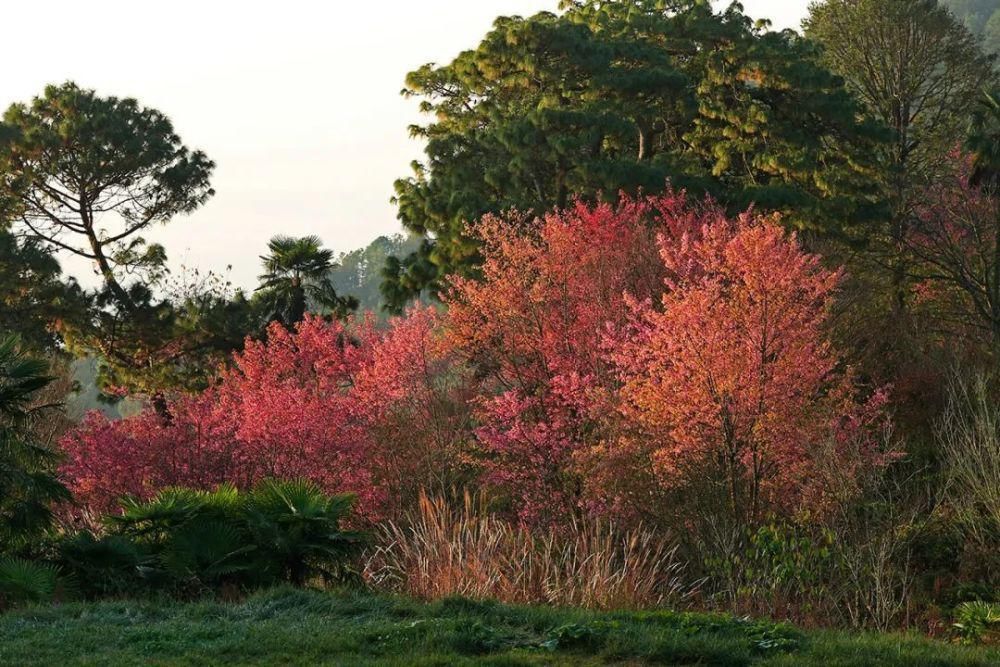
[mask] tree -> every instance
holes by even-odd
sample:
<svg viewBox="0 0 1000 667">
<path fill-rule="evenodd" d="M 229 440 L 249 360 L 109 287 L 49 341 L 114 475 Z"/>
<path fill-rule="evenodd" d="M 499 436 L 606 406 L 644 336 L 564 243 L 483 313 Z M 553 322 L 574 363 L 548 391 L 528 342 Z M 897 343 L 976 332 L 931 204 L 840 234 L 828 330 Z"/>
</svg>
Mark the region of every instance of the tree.
<svg viewBox="0 0 1000 667">
<path fill-rule="evenodd" d="M 70 82 L 48 88 L 29 105 L 13 104 L 4 114 L 0 147 L 0 199 L 27 229 L 53 247 L 93 261 L 106 287 L 120 307 L 127 311 L 137 309 L 136 297 L 121 283 L 123 272 L 159 270 L 163 249 L 146 245 L 138 234 L 155 224 L 168 223 L 174 216 L 195 210 L 214 194 L 208 182 L 215 165 L 200 151 L 192 152 L 182 145 L 169 120 L 157 110 L 141 107 L 135 99 L 103 97 Z"/>
<path fill-rule="evenodd" d="M 893 317 L 899 318 L 906 312 L 906 236 L 922 191 L 947 165 L 949 153 L 962 142 L 971 112 L 982 90 L 992 79 L 992 59 L 981 52 L 978 40 L 935 0 L 829 0 L 812 4 L 805 25 L 806 35 L 822 44 L 824 61 L 845 80 L 849 88 L 864 104 L 868 111 L 893 131 L 893 140 L 879 153 L 880 171 L 891 209 L 884 231 L 873 235 L 874 247 L 892 274 Z"/>
<path fill-rule="evenodd" d="M 0 230 L 0 331 L 17 333 L 24 346 L 38 352 L 56 352 L 61 341 L 60 333 L 66 326 L 84 321 L 89 304 L 85 294 L 73 279 L 63 280 L 59 261 L 36 239 L 19 239 L 13 234 Z"/>
<path fill-rule="evenodd" d="M 411 235 L 396 234 L 391 236 L 380 236 L 364 248 L 341 254 L 336 258 L 334 267 L 329 273 L 330 282 L 338 294 L 349 294 L 358 299 L 360 310 L 375 312 L 381 319 L 387 316 L 386 309 L 387 303 L 380 290 L 384 270 L 391 258 L 395 256 L 405 256 L 416 251 L 420 245 L 419 239 Z"/>
<path fill-rule="evenodd" d="M 384 292 L 395 307 L 421 289 L 440 290 L 445 274 L 476 275 L 480 249 L 465 227 L 485 214 L 508 210 L 543 211 L 568 205 L 573 196 L 662 191 L 669 179 L 674 186 L 712 195 L 737 211 L 754 201 L 769 209 L 786 211 L 788 224 L 838 234 L 854 234 L 878 209 L 865 158 L 880 135 L 876 127 L 860 122 L 857 106 L 836 78 L 819 65 L 815 48 L 792 32 L 766 33 L 734 7 L 714 15 L 708 2 L 655 0 L 602 2 L 564 2 L 564 13 L 500 18 L 476 49 L 464 52 L 446 66 L 427 65 L 409 74 L 405 95 L 422 97 L 421 109 L 435 117 L 431 124 L 410 128 L 413 135 L 426 140 L 426 162 L 414 164 L 415 176 L 396 181 L 396 200 L 403 225 L 426 239 L 417 253 L 387 264 Z"/>
<path fill-rule="evenodd" d="M 335 317 L 342 318 L 358 307 L 358 301 L 353 297 L 339 297 L 331 282 L 329 274 L 334 267 L 333 252 L 323 248 L 320 239 L 315 236 L 296 238 L 276 235 L 268 244 L 270 254 L 262 257 L 265 273 L 259 277 L 260 284 L 257 289 L 265 303 L 269 321 L 276 321 L 290 327 L 303 320 L 310 307 L 330 309 Z"/>
<path fill-rule="evenodd" d="M 467 387 L 446 346 L 442 345 L 437 315 L 430 309 L 414 312 L 383 330 L 376 330 L 373 318 L 344 322 L 309 316 L 292 329 L 272 322 L 263 341 L 250 340 L 212 387 L 199 394 L 174 396 L 165 407 L 172 419 L 164 420 L 154 405 L 134 417 L 113 421 L 94 413 L 59 442 L 67 457 L 60 471 L 80 504 L 91 511 L 112 511 L 123 494 L 146 499 L 168 485 L 208 489 L 227 482 L 246 489 L 266 478 L 305 478 L 329 491 L 356 493 L 363 516 L 400 515 L 416 498 L 421 487 L 448 488 L 463 462 L 456 452 L 468 435 Z"/>
<path fill-rule="evenodd" d="M 801 505 L 820 512 L 827 490 L 819 479 L 817 461 L 827 448 L 834 450 L 842 467 L 874 465 L 873 451 L 862 445 L 856 458 L 846 455 L 846 425 L 859 410 L 852 381 L 827 337 L 828 313 L 841 273 L 825 268 L 774 220 L 747 213 L 733 219 L 718 204 L 690 202 L 676 193 L 591 206 L 581 203 L 541 218 L 513 214 L 488 218 L 474 228 L 484 256 L 481 279 L 456 278 L 446 296 L 448 337 L 482 383 L 476 402 L 476 437 L 485 483 L 509 503 L 521 520 L 534 525 L 558 524 L 578 512 L 613 515 L 617 520 L 676 525 L 697 516 L 742 529 L 773 513 L 788 514 Z"/>
<path fill-rule="evenodd" d="M 145 242 L 140 233 L 154 225 L 168 223 L 174 216 L 195 210 L 214 194 L 209 182 L 214 165 L 202 152 L 186 149 L 166 116 L 129 98 L 102 97 L 71 82 L 49 87 L 29 104 L 14 104 L 7 110 L 0 125 L 0 204 L 3 214 L 47 247 L 92 260 L 103 283 L 88 321 L 65 332 L 67 342 L 85 352 L 96 353 L 119 380 L 134 382 L 138 390 L 156 394 L 161 389 L 142 379 L 154 366 L 162 370 L 184 364 L 188 355 L 211 346 L 212 336 L 191 340 L 185 305 L 158 298 L 155 291 L 166 276 L 164 248 Z"/>
<path fill-rule="evenodd" d="M 624 410 L 638 426 L 635 437 L 650 445 L 654 464 L 664 486 L 691 489 L 701 480 L 714 486 L 725 515 L 738 526 L 753 526 L 771 512 L 794 509 L 810 478 L 810 451 L 828 437 L 843 407 L 851 402 L 851 387 L 838 371 L 838 357 L 826 341 L 826 316 L 841 274 L 824 268 L 817 256 L 804 253 L 794 237 L 788 237 L 775 220 L 746 216 L 677 230 L 675 235 L 661 237 L 660 247 L 667 277 L 660 307 L 640 307 L 633 329 L 614 353 L 623 374 Z"/>
<path fill-rule="evenodd" d="M 983 349 L 1000 350 L 1000 220 L 998 216 L 997 191 L 989 185 L 992 179 L 983 160 L 986 156 L 980 153 L 977 167 L 975 158 L 956 152 L 950 176 L 941 178 L 925 191 L 907 240 L 908 248 L 916 260 L 910 268 L 911 276 L 918 281 L 915 290 L 925 318 L 948 339 L 983 344 Z M 976 353 L 973 345 L 953 347 L 954 352 Z"/>
<path fill-rule="evenodd" d="M 1000 350 L 1000 101 L 994 93 L 986 93 L 975 110 L 965 147 L 970 153 L 953 152 L 950 172 L 924 191 L 914 227 L 907 240 L 919 263 L 914 269 L 914 275 L 925 283 L 927 300 L 933 300 L 938 307 L 933 313 L 950 332 L 964 334 L 974 331 L 984 332 L 995 356 Z"/>
<path fill-rule="evenodd" d="M 639 299 L 653 299 L 662 284 L 662 267 L 656 251 L 656 235 L 663 229 L 659 222 L 684 208 L 683 197 L 665 196 L 656 200 L 630 200 L 593 206 L 578 202 L 568 209 L 537 218 L 518 213 L 487 217 L 474 228 L 474 237 L 482 244 L 481 279 L 455 278 L 444 298 L 447 308 L 447 332 L 453 346 L 483 383 L 476 406 L 478 444 L 486 483 L 505 498 L 521 520 L 534 525 L 556 523 L 584 509 L 591 497 L 576 457 L 605 439 L 609 416 L 614 415 L 617 384 L 613 365 L 608 362 L 603 342 L 608 329 L 626 325 L 628 293 Z M 636 488 L 638 479 L 618 466 L 619 474 Z M 635 507 L 622 507 L 621 514 L 635 514 Z"/>
<path fill-rule="evenodd" d="M 51 519 L 51 504 L 69 499 L 67 491 L 54 475 L 58 456 L 56 452 L 30 441 L 30 424 L 45 410 L 54 407 L 34 405 L 35 396 L 53 380 L 47 374 L 48 366 L 46 362 L 26 355 L 20 350 L 17 337 L 7 335 L 0 338 L 0 546 L 0 550 L 18 548 L 25 541 L 47 528 Z"/>
</svg>

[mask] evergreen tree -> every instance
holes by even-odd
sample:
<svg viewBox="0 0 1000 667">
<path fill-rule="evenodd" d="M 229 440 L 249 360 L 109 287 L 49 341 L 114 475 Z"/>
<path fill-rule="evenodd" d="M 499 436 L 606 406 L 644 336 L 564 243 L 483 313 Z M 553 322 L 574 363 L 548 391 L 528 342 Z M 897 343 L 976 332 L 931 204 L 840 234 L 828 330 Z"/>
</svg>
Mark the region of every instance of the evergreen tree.
<svg viewBox="0 0 1000 667">
<path fill-rule="evenodd" d="M 539 211 L 565 206 L 573 196 L 617 198 L 618 191 L 661 191 L 668 182 L 696 193 L 709 193 L 736 211 L 755 201 L 765 208 L 785 212 L 787 224 L 838 236 L 857 236 L 877 213 L 878 194 L 867 158 L 881 135 L 876 127 L 857 122 L 861 112 L 838 80 L 819 64 L 815 47 L 792 32 L 769 33 L 746 17 L 736 4 L 719 15 L 700 0 L 564 1 L 562 13 L 500 18 L 478 47 L 443 66 L 427 65 L 409 74 L 405 94 L 421 98 L 421 109 L 435 119 L 410 131 L 427 142 L 425 162 L 414 165 L 415 176 L 396 182 L 396 200 L 404 227 L 426 239 L 416 253 L 387 264 L 386 298 L 396 307 L 423 288 L 439 288 L 444 274 L 474 275 L 479 260 L 477 245 L 465 231 L 465 225 L 487 213 L 513 208 Z"/>
<path fill-rule="evenodd" d="M 39 352 L 56 352 L 61 344 L 60 332 L 66 325 L 82 321 L 86 315 L 89 300 L 73 279 L 64 282 L 58 260 L 42 245 L 34 239 L 20 239 L 8 232 L 0 231 L 0 331 L 16 333 L 27 348 Z"/>
<path fill-rule="evenodd" d="M 100 357 L 102 383 L 156 396 L 164 388 L 194 389 L 205 385 L 207 375 L 244 339 L 247 314 L 246 302 L 213 292 L 172 299 L 162 297 L 167 286 L 166 253 L 160 245 L 146 243 L 140 234 L 152 227 L 199 208 L 213 193 L 209 181 L 214 165 L 203 153 L 185 148 L 166 115 L 128 98 L 102 97 L 71 82 L 49 87 L 29 104 L 13 104 L 0 122 L 0 214 L 36 244 L 91 260 L 102 282 L 86 319 L 64 326 L 64 339 L 75 351 Z"/>
<path fill-rule="evenodd" d="M 983 49 L 988 53 L 994 54 L 1000 51 L 1000 0 L 942 0 L 942 5 L 947 8 L 973 33 L 983 38 Z"/>
<path fill-rule="evenodd" d="M 386 301 L 380 290 L 384 272 L 388 262 L 395 256 L 404 256 L 416 251 L 421 243 L 417 237 L 400 234 L 389 236 L 380 236 L 365 247 L 341 254 L 336 259 L 335 266 L 329 273 L 329 280 L 338 294 L 350 294 L 357 299 L 359 309 L 376 313 L 380 318 L 385 316 Z"/>
</svg>

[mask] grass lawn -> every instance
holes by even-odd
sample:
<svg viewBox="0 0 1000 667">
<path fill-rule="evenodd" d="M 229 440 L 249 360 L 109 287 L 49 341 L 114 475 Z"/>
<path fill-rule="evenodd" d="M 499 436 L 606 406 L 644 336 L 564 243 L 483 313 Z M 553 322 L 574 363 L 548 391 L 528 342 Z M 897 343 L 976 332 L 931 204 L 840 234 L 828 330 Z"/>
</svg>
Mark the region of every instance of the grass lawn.
<svg viewBox="0 0 1000 667">
<path fill-rule="evenodd" d="M 0 665 L 295 665 L 470 664 L 506 665 L 649 664 L 748 665 L 1000 665 L 1000 651 L 956 646 L 905 635 L 855 635 L 839 633 L 803 633 L 786 625 L 744 621 L 723 616 L 666 612 L 608 614 L 511 606 L 454 599 L 429 604 L 359 593 L 336 594 L 280 589 L 254 595 L 241 603 L 111 602 L 26 609 L 0 616 Z"/>
</svg>

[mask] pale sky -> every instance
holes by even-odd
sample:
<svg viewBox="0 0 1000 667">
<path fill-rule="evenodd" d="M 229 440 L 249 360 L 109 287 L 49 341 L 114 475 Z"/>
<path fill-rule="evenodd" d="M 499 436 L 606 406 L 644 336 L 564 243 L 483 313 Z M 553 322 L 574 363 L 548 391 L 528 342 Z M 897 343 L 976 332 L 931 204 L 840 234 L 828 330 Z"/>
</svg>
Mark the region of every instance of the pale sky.
<svg viewBox="0 0 1000 667">
<path fill-rule="evenodd" d="M 219 270 L 231 264 L 234 283 L 252 288 L 259 270 L 259 257 L 273 234 L 318 235 L 337 252 L 359 248 L 380 235 L 401 231 L 390 201 L 394 179 L 409 175 L 409 162 L 421 156 L 421 145 L 407 138 L 407 126 L 418 119 L 415 100 L 404 100 L 399 94 L 406 73 L 427 62 L 447 62 L 462 50 L 476 45 L 498 15 L 525 15 L 556 8 L 559 0 L 383 0 L 379 2 L 300 0 L 269 1 L 175 0 L 161 3 L 148 0 L 47 0 L 43 2 L 4 3 L 2 61 L 7 64 L 0 79 L 0 107 L 40 94 L 46 84 L 73 80 L 100 93 L 132 97 L 169 115 L 186 146 L 204 150 L 218 165 L 212 182 L 218 194 L 203 208 L 147 235 L 165 245 L 173 264 Z M 750 16 L 772 18 L 776 29 L 799 26 L 809 0 L 743 0 Z M 66 262 L 67 270 L 89 283 L 86 264 Z"/>
</svg>

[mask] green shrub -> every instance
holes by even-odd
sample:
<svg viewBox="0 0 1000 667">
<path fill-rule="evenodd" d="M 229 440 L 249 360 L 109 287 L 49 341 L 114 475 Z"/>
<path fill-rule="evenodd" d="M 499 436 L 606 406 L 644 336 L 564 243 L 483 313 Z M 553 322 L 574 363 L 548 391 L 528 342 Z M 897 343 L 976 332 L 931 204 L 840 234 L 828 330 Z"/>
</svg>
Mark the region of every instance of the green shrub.
<svg viewBox="0 0 1000 667">
<path fill-rule="evenodd" d="M 51 601 L 55 593 L 59 572 L 58 568 L 50 564 L 35 562 L 20 558 L 8 557 L 0 559 L 0 610 L 27 603 Z"/>
<path fill-rule="evenodd" d="M 981 641 L 990 633 L 1000 628 L 1000 605 L 978 601 L 964 603 L 957 608 L 955 614 L 956 621 L 954 626 L 963 640 L 968 643 L 976 643 Z"/>
<path fill-rule="evenodd" d="M 353 505 L 352 495 L 328 495 L 310 482 L 268 480 L 246 493 L 226 484 L 211 492 L 179 488 L 165 489 L 149 501 L 124 500 L 122 514 L 108 520 L 119 541 L 109 538 L 99 542 L 79 536 L 64 549 L 64 560 L 72 563 L 74 572 L 99 574 L 106 581 L 103 558 L 111 551 L 123 568 L 137 573 L 145 586 L 192 594 L 231 587 L 243 589 L 287 582 L 300 586 L 320 576 L 325 581 L 344 581 L 350 573 L 350 560 L 361 544 L 361 535 L 341 528 Z"/>
<path fill-rule="evenodd" d="M 110 535 L 98 538 L 89 532 L 82 532 L 64 539 L 56 545 L 62 573 L 73 583 L 75 591 L 85 598 L 112 597 L 124 596 L 140 587 L 146 558 L 143 553 L 134 542 L 119 535 Z"/>
</svg>

